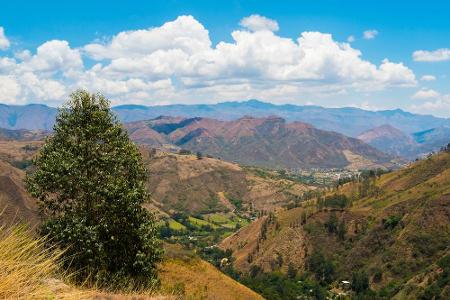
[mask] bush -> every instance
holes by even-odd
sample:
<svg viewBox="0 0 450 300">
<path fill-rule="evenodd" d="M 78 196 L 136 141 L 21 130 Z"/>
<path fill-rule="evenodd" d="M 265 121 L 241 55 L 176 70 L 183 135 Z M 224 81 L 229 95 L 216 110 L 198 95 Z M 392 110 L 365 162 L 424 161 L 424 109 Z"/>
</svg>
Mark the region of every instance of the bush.
<svg viewBox="0 0 450 300">
<path fill-rule="evenodd" d="M 396 227 L 401 221 L 402 217 L 400 216 L 389 216 L 385 221 L 383 218 L 383 224 L 385 229 L 392 229 Z"/>
<path fill-rule="evenodd" d="M 145 189 L 146 171 L 142 163 L 140 154 L 137 148 L 129 139 L 126 132 L 110 110 L 109 103 L 102 95 L 91 95 L 85 91 L 77 91 L 71 95 L 71 100 L 59 111 L 54 128 L 54 134 L 48 138 L 35 160 L 36 171 L 27 177 L 27 186 L 32 195 L 37 198 L 43 220 L 40 232 L 44 235 L 48 235 L 52 243 L 62 248 L 67 248 L 64 263 L 77 271 L 77 279 L 84 282 L 89 276 L 99 286 L 121 288 L 130 284 L 135 287 L 148 287 L 156 283 L 156 263 L 160 260 L 162 252 L 153 218 L 142 206 L 148 197 Z"/>
</svg>

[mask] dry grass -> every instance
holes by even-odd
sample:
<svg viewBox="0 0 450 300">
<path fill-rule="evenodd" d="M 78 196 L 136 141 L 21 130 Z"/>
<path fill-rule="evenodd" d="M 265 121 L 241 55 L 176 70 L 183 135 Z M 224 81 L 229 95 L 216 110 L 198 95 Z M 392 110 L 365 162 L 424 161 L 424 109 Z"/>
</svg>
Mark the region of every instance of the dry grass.
<svg viewBox="0 0 450 300">
<path fill-rule="evenodd" d="M 160 267 L 160 275 L 162 283 L 162 289 L 166 291 L 170 294 L 176 295 L 178 299 L 206 299 L 225 300 L 232 299 L 251 300 L 263 299 L 261 296 L 243 285 L 235 281 L 218 270 L 211 264 L 198 258 L 189 260 L 175 259 L 167 259 Z"/>
<path fill-rule="evenodd" d="M 62 281 L 54 278 L 68 278 L 68 275 L 57 276 L 59 268 L 58 260 L 63 252 L 59 251 L 44 249 L 44 238 L 36 238 L 32 236 L 30 231 L 22 226 L 3 227 L 3 225 L 0 229 L 0 299 L 88 299 L 91 293 L 71 288 Z"/>
</svg>

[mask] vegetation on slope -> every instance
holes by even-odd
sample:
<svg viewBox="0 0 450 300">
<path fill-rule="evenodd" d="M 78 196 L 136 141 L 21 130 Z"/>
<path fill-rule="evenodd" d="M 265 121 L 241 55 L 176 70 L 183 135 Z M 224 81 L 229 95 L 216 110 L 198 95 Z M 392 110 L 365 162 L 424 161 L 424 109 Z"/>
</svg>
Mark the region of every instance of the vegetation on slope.
<svg viewBox="0 0 450 300">
<path fill-rule="evenodd" d="M 267 172 L 260 172 L 258 168 L 244 168 L 236 164 L 209 157 L 198 158 L 194 155 L 189 154 L 183 155 L 156 151 L 143 147 L 141 151 L 144 158 L 144 163 L 152 175 L 147 182 L 147 188 L 151 196 L 153 204 L 168 214 L 179 212 L 193 215 L 198 214 L 208 214 L 232 212 L 239 212 L 248 216 L 254 215 L 259 211 L 271 211 L 289 203 L 294 202 L 302 196 L 304 192 L 315 188 L 289 178 L 264 176 Z"/>
<path fill-rule="evenodd" d="M 373 298 L 381 298 L 404 297 L 430 299 L 434 297 L 449 298 L 450 286 L 448 268 L 443 265 L 450 253 L 450 153 L 445 151 L 412 165 L 402 170 L 379 176 L 369 176 L 341 186 L 336 190 L 314 200 L 305 202 L 303 206 L 280 212 L 271 217 L 271 222 L 267 216 L 262 218 L 223 241 L 220 247 L 233 250 L 234 266 L 246 276 L 252 274 L 256 277 L 273 272 L 280 272 L 287 276 L 290 268 L 308 276 L 330 290 L 343 291 L 342 281 L 348 281 L 353 293 Z M 304 259 L 292 259 L 289 249 L 303 249 Z"/>
</svg>

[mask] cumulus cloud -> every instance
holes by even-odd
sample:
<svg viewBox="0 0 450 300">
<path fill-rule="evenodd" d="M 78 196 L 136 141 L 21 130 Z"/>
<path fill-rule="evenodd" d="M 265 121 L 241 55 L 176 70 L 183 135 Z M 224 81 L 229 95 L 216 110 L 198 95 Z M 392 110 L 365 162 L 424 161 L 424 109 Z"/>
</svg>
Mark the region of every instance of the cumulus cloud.
<svg viewBox="0 0 450 300">
<path fill-rule="evenodd" d="M 423 75 L 421 78 L 422 81 L 432 81 L 436 80 L 436 77 L 433 75 Z"/>
<path fill-rule="evenodd" d="M 349 37 L 348 35 L 347 42 L 351 43 L 355 41 L 356 40 L 354 36 L 352 35 L 350 35 Z"/>
<path fill-rule="evenodd" d="M 440 93 L 432 89 L 428 89 L 424 88 L 416 92 L 412 97 L 414 99 L 432 99 L 436 98 L 440 96 Z"/>
<path fill-rule="evenodd" d="M 10 41 L 8 39 L 5 34 L 4 29 L 3 27 L 0 27 L 0 50 L 4 50 L 8 49 L 10 45 Z"/>
<path fill-rule="evenodd" d="M 131 102 L 152 104 L 155 99 L 159 102 L 213 101 L 234 99 L 261 98 L 269 100 L 280 99 L 297 99 L 302 97 L 339 95 L 343 92 L 381 90 L 392 87 L 416 86 L 415 74 L 402 63 L 383 60 L 379 65 L 363 59 L 361 51 L 352 47 L 349 43 L 336 41 L 331 34 L 314 31 L 303 32 L 295 39 L 277 35 L 278 25 L 276 21 L 257 15 L 253 15 L 240 20 L 241 27 L 231 33 L 231 41 L 222 41 L 213 46 L 208 30 L 192 16 L 181 16 L 158 27 L 121 32 L 102 42 L 93 42 L 74 50 L 67 41 L 54 40 L 43 43 L 34 51 L 27 50 L 15 53 L 13 57 L 0 57 L 0 75 L 11 76 L 3 79 L 3 90 L 12 79 L 16 85 L 9 83 L 12 88 L 5 93 L 10 101 L 14 98 L 18 101 L 62 100 L 69 91 L 79 87 L 100 91 L 113 99 L 113 103 Z M 83 61 L 88 58 L 90 67 Z"/>
<path fill-rule="evenodd" d="M 53 40 L 46 42 L 37 48 L 37 52 L 34 56 L 30 57 L 26 55 L 22 55 L 22 57 L 25 61 L 22 66 L 32 71 L 49 71 L 47 72 L 65 71 L 76 68 L 83 68 L 83 62 L 79 50 L 71 49 L 67 41 Z"/>
<path fill-rule="evenodd" d="M 443 48 L 432 51 L 420 50 L 414 51 L 412 56 L 413 56 L 414 61 L 423 62 L 430 62 L 449 61 L 450 59 L 450 49 L 446 48 Z"/>
<path fill-rule="evenodd" d="M 368 40 L 373 39 L 378 35 L 378 31 L 373 29 L 369 30 L 367 30 L 363 32 L 363 38 Z"/>
<path fill-rule="evenodd" d="M 252 31 L 257 31 L 266 30 L 274 32 L 279 30 L 279 27 L 277 21 L 267 18 L 256 14 L 244 18 L 240 21 L 240 25 L 243 27 L 248 29 Z"/>
<path fill-rule="evenodd" d="M 92 58 L 97 60 L 121 58 L 126 57 L 144 57 L 151 53 L 159 51 L 162 52 L 173 50 L 178 50 L 188 54 L 194 54 L 202 51 L 207 50 L 211 47 L 211 43 L 208 32 L 201 23 L 191 16 L 180 16 L 175 20 L 164 24 L 160 27 L 151 28 L 147 29 L 121 32 L 115 36 L 105 45 L 94 43 L 86 45 L 84 49 Z"/>
</svg>

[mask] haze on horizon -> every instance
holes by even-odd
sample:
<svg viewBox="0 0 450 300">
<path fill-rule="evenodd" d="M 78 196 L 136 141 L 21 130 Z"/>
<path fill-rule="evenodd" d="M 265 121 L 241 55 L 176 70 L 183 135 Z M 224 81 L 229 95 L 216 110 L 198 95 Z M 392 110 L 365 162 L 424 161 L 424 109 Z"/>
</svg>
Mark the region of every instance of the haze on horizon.
<svg viewBox="0 0 450 300">
<path fill-rule="evenodd" d="M 115 104 L 137 104 L 148 105 L 210 103 L 255 99 L 276 104 L 316 105 L 327 107 L 356 107 L 370 110 L 401 109 L 416 113 L 450 117 L 449 67 L 450 63 L 450 22 L 445 13 L 450 8 L 450 4 L 440 1 L 428 4 L 416 4 L 404 1 L 393 3 L 382 1 L 369 5 L 351 1 L 339 5 L 326 0 L 318 4 L 292 2 L 283 9 L 274 2 L 263 3 L 252 1 L 219 1 L 207 4 L 196 1 L 154 1 L 144 4 L 132 1 L 118 4 L 104 1 L 68 3 L 44 1 L 25 6 L 10 2 L 2 4 L 0 15 L 0 103 L 17 105 L 35 103 L 57 106 L 76 88 L 85 88 L 105 94 Z"/>
</svg>

